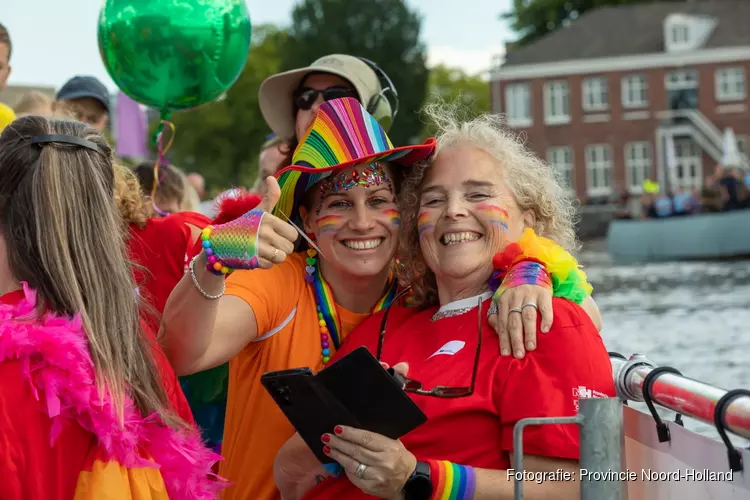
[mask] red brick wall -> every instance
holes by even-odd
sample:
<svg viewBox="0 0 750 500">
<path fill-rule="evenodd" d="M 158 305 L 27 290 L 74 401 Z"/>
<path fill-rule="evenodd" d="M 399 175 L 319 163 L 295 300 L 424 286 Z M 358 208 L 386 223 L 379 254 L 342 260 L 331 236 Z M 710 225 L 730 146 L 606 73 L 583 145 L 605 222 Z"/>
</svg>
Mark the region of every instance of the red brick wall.
<svg viewBox="0 0 750 500">
<path fill-rule="evenodd" d="M 541 78 L 532 80 L 492 81 L 493 111 L 505 112 L 505 86 L 510 83 L 530 83 L 532 126 L 517 129 L 526 136 L 528 145 L 542 158 L 546 158 L 548 148 L 556 146 L 568 146 L 572 148 L 575 167 L 575 188 L 580 199 L 586 200 L 585 147 L 590 144 L 605 143 L 610 145 L 613 157 L 613 191 L 625 188 L 625 143 L 637 141 L 651 142 L 653 173 L 655 179 L 657 166 L 656 131 L 660 121 L 655 114 L 668 109 L 667 91 L 665 87 L 665 74 L 680 68 L 653 69 Z M 750 136 L 750 99 L 746 96 L 745 101 L 717 102 L 715 88 L 715 69 L 723 67 L 745 67 L 747 93 L 750 97 L 750 61 L 738 63 L 712 64 L 693 66 L 682 68 L 699 71 L 699 110 L 721 130 L 731 126 L 737 136 Z M 558 125 L 545 125 L 544 120 L 543 88 L 545 82 L 552 80 L 567 80 L 569 88 L 569 107 L 571 119 L 570 124 Z M 595 113 L 584 113 L 582 106 L 582 81 L 589 77 L 606 77 L 608 81 L 609 110 Z M 648 83 L 648 108 L 623 109 L 621 95 L 621 80 L 624 75 L 644 74 Z M 746 110 L 741 113 L 718 113 L 718 107 L 730 104 L 745 104 Z M 650 111 L 649 119 L 625 120 L 622 116 L 630 111 Z M 584 114 L 610 114 L 608 122 L 585 123 Z M 704 153 L 703 168 L 704 175 L 711 174 L 716 162 Z"/>
</svg>

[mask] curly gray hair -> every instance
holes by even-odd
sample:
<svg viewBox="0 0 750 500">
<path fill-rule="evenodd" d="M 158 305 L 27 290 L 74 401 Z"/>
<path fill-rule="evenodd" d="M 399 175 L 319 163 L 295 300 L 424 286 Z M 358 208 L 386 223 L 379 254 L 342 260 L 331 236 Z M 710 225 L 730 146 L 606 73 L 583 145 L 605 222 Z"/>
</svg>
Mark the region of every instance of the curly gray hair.
<svg viewBox="0 0 750 500">
<path fill-rule="evenodd" d="M 437 103 L 426 107 L 423 112 L 437 127 L 437 149 L 432 158 L 414 166 L 406 176 L 402 188 L 401 206 L 402 228 L 400 246 L 402 283 L 412 286 L 414 305 L 418 307 L 427 307 L 437 303 L 437 287 L 434 273 L 428 268 L 421 253 L 417 223 L 420 204 L 421 187 L 427 170 L 441 153 L 459 144 L 469 144 L 490 154 L 497 160 L 498 171 L 502 169 L 504 182 L 513 194 L 521 211 L 531 210 L 535 216 L 534 229 L 537 234 L 553 240 L 569 251 L 575 251 L 578 247 L 574 226 L 577 211 L 573 199 L 566 195 L 559 174 L 527 149 L 517 135 L 504 127 L 502 118 L 498 115 L 486 114 L 464 121 L 458 104 Z"/>
</svg>

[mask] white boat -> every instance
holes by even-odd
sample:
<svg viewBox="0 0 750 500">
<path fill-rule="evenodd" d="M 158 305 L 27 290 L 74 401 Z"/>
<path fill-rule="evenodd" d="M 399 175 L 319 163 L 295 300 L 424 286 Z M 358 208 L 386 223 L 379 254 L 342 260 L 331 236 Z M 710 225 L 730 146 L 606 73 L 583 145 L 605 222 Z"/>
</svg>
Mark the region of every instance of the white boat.
<svg viewBox="0 0 750 500">
<path fill-rule="evenodd" d="M 742 258 L 750 256 L 750 210 L 738 210 L 729 212 L 711 213 L 658 219 L 636 220 L 614 220 L 610 223 L 607 236 L 608 252 L 616 263 L 646 262 L 688 260 L 710 260 L 734 258 Z"/>
</svg>

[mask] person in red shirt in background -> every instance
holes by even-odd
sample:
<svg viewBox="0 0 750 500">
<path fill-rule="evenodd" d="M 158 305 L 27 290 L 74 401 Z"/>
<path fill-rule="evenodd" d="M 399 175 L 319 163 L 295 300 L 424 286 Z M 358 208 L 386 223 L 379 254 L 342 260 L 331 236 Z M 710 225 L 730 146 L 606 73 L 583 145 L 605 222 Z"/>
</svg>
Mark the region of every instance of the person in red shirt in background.
<svg viewBox="0 0 750 500">
<path fill-rule="evenodd" d="M 202 250 L 200 236 L 202 229 L 212 221 L 201 214 L 190 212 L 179 212 L 161 217 L 156 215 L 153 205 L 143 193 L 145 188 L 143 183 L 150 173 L 153 180 L 153 164 L 143 163 L 140 168 L 142 178 L 137 178 L 135 173 L 123 166 L 117 170 L 115 199 L 128 232 L 127 242 L 139 295 L 152 307 L 145 311 L 150 330 L 155 340 L 164 307 L 171 292 L 183 276 L 190 260 Z M 209 445 L 216 450 L 221 441 L 226 403 L 226 366 L 221 366 L 208 371 L 182 378 L 182 389 L 170 395 L 183 418 L 192 423 L 194 418 Z M 256 206 L 260 201 L 260 197 L 243 192 L 237 198 L 220 203 L 221 212 L 215 223 L 228 222 Z M 163 195 L 160 199 L 164 206 L 173 206 L 172 201 L 181 197 L 178 184 L 179 176 L 166 174 L 164 178 L 167 185 L 157 185 L 157 196 L 162 190 L 170 195 Z M 156 359 L 161 369 L 174 376 L 174 372 L 161 348 L 157 347 Z"/>
<path fill-rule="evenodd" d="M 414 308 L 402 307 L 399 302 L 365 320 L 352 332 L 333 358 L 337 359 L 364 345 L 383 363 L 394 365 L 407 377 L 404 389 L 428 417 L 427 422 L 397 441 L 364 430 L 338 426 L 320 437 L 320 448 L 343 467 L 342 473 L 316 484 L 316 478 L 329 476 L 297 434 L 280 451 L 275 462 L 275 478 L 284 500 L 355 499 L 373 498 L 422 500 L 441 499 L 509 499 L 513 497 L 513 476 L 508 474 L 515 422 L 528 417 L 573 416 L 577 411 L 577 388 L 586 387 L 595 398 L 615 396 L 610 360 L 598 331 L 580 305 L 592 290 L 574 258 L 552 240 L 568 248 L 575 247 L 574 208 L 548 166 L 525 150 L 521 143 L 504 131 L 496 117 L 484 116 L 463 124 L 448 110 L 436 107 L 427 110 L 432 122 L 440 125 L 435 158 L 409 171 L 403 185 L 401 256 L 406 270 L 404 278 L 412 287 Z M 487 317 L 496 307 L 496 300 L 509 286 L 533 283 L 553 289 L 554 322 L 542 341 L 522 359 L 502 355 Z M 573 425 L 545 425 L 527 429 L 524 435 L 524 465 L 527 471 L 578 471 L 579 430 Z M 579 499 L 578 481 L 537 483 L 526 481 L 523 491 L 528 498 Z M 538 306 L 529 302 L 510 312 L 522 315 Z M 308 471 L 300 465 L 307 459 Z"/>
<path fill-rule="evenodd" d="M 0 496 L 3 500 L 101 498 L 166 500 L 215 498 L 222 486 L 209 474 L 218 457 L 203 446 L 198 432 L 180 417 L 167 395 L 179 390 L 176 376 L 160 373 L 151 333 L 146 331 L 114 199 L 115 177 L 111 148 L 100 134 L 83 123 L 31 116 L 18 119 L 0 135 L 0 252 Z"/>
</svg>

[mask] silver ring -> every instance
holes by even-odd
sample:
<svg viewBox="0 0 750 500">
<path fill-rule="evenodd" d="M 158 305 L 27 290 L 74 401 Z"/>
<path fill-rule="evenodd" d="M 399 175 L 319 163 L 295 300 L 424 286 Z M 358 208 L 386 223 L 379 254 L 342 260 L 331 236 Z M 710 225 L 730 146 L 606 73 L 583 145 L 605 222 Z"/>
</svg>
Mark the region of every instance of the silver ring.
<svg viewBox="0 0 750 500">
<path fill-rule="evenodd" d="M 521 313 L 523 312 L 523 308 L 511 308 L 509 311 L 509 313 L 516 312 Z"/>
<path fill-rule="evenodd" d="M 528 302 L 522 305 L 521 309 L 523 309 L 527 307 L 532 307 L 538 310 L 538 307 L 536 303 L 532 302 Z"/>
<path fill-rule="evenodd" d="M 279 249 L 277 248 L 275 248 L 270 260 L 275 261 L 277 255 L 279 251 Z"/>
<path fill-rule="evenodd" d="M 367 465 L 360 463 L 355 473 L 355 476 L 360 479 L 362 479 L 364 475 L 367 468 Z"/>
</svg>

